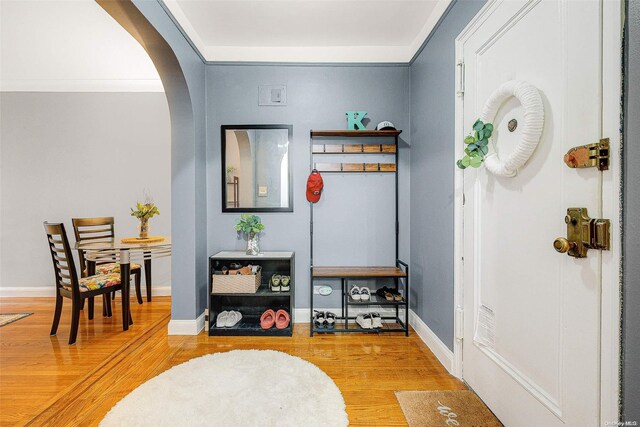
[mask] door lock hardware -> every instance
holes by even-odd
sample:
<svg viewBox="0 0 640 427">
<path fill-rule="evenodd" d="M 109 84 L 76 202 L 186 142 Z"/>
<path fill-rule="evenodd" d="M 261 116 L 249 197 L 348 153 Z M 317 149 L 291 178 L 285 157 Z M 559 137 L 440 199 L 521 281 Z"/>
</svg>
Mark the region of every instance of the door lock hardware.
<svg viewBox="0 0 640 427">
<path fill-rule="evenodd" d="M 562 237 L 556 238 L 553 244 L 556 251 L 562 253 L 566 253 L 570 256 L 578 258 L 583 258 L 587 256 L 587 250 L 590 249 L 610 250 L 610 221 L 607 219 L 598 219 L 590 218 L 586 208 L 568 208 L 565 220 L 567 227 L 567 238 Z"/>
<path fill-rule="evenodd" d="M 570 168 L 583 168 L 596 167 L 601 171 L 608 170 L 609 166 L 609 138 L 602 138 L 599 143 L 585 145 L 572 148 L 565 154 L 564 159 L 565 164 Z"/>
</svg>

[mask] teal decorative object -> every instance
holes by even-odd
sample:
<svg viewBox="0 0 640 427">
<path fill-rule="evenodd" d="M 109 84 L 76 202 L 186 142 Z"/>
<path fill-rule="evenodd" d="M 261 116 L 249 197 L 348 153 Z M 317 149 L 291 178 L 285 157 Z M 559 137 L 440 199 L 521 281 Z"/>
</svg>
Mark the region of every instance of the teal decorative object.
<svg viewBox="0 0 640 427">
<path fill-rule="evenodd" d="M 348 130 L 363 130 L 366 128 L 362 122 L 368 111 L 347 111 L 346 113 L 348 122 L 347 127 Z"/>
</svg>

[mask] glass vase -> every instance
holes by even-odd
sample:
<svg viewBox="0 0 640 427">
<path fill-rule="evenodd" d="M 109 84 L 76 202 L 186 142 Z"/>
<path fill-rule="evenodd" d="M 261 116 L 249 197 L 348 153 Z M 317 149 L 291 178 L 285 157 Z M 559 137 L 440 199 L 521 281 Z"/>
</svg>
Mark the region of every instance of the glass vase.
<svg viewBox="0 0 640 427">
<path fill-rule="evenodd" d="M 148 219 L 140 219 L 139 228 L 139 237 L 140 239 L 144 239 L 148 238 L 149 234 L 149 224 Z"/>
<path fill-rule="evenodd" d="M 249 233 L 247 236 L 247 247 L 246 254 L 249 255 L 258 255 L 260 251 L 259 246 L 258 238 L 258 234 L 256 233 Z"/>
</svg>

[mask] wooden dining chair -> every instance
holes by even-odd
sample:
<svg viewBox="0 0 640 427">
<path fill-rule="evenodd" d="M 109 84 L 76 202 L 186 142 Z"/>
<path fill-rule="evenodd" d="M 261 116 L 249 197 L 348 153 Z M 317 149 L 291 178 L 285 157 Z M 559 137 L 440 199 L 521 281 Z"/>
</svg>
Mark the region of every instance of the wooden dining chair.
<svg viewBox="0 0 640 427">
<path fill-rule="evenodd" d="M 72 218 L 72 222 L 75 236 L 77 242 L 97 242 L 111 240 L 115 238 L 114 217 L 97 217 L 95 218 Z M 141 264 L 131 263 L 130 269 L 135 278 L 135 287 L 137 300 L 139 304 L 143 303 L 141 292 Z M 110 272 L 119 273 L 119 265 L 115 261 L 111 263 L 101 263 L 96 265 L 95 272 L 104 274 Z M 83 277 L 88 275 L 87 264 L 84 250 L 78 250 L 80 265 Z M 150 280 L 148 276 L 146 282 L 148 300 L 150 300 L 151 289 Z M 145 262 L 145 270 L 148 268 Z"/>
<path fill-rule="evenodd" d="M 89 299 L 88 317 L 91 321 L 94 316 L 94 306 L 93 301 L 95 296 L 103 295 L 108 305 L 108 310 L 104 313 L 105 317 L 111 317 L 110 295 L 113 290 L 122 290 L 121 282 L 119 273 L 99 274 L 78 279 L 75 264 L 65 230 L 64 224 L 44 222 L 44 226 L 51 254 L 54 269 L 56 288 L 56 307 L 50 335 L 56 335 L 63 305 L 63 298 L 69 298 L 72 302 L 72 318 L 69 339 L 69 345 L 76 343 L 82 301 Z M 131 324 L 131 317 L 129 312 L 128 318 Z M 124 297 L 123 299 L 123 317 L 124 315 Z M 125 329 L 123 321 L 123 329 Z"/>
</svg>

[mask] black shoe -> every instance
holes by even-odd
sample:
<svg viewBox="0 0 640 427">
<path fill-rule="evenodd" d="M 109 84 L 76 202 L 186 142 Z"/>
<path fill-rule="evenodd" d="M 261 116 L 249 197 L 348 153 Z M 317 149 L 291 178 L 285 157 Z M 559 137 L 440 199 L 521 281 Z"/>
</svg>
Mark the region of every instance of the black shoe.
<svg viewBox="0 0 640 427">
<path fill-rule="evenodd" d="M 385 287 L 377 289 L 375 294 L 384 299 L 385 297 L 385 293 L 390 293 L 392 290 L 385 286 Z"/>
</svg>

